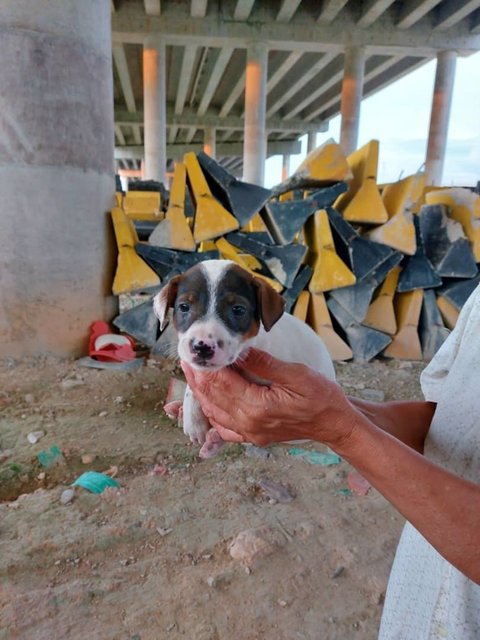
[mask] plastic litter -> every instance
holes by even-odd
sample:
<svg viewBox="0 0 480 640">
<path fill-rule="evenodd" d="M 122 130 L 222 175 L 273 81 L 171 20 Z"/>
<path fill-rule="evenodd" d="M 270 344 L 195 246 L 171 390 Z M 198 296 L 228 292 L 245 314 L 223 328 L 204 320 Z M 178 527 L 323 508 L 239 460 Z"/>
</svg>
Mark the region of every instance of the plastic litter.
<svg viewBox="0 0 480 640">
<path fill-rule="evenodd" d="M 360 496 L 365 496 L 368 492 L 372 485 L 361 475 L 357 471 L 353 471 L 348 473 L 347 478 L 348 485 L 352 492 Z"/>
<path fill-rule="evenodd" d="M 39 431 L 34 431 L 30 433 L 27 435 L 27 439 L 29 443 L 34 444 L 39 441 L 39 440 L 45 436 L 45 432 L 41 430 L 37 430 Z"/>
<path fill-rule="evenodd" d="M 79 486 L 93 493 L 98 494 L 102 493 L 107 487 L 121 487 L 118 481 L 103 473 L 92 471 L 87 471 L 80 476 L 73 482 L 73 486 Z"/>
<path fill-rule="evenodd" d="M 288 453 L 293 456 L 302 458 L 306 462 L 314 465 L 329 466 L 339 464 L 341 460 L 340 456 L 332 452 L 323 453 L 316 451 L 311 451 L 301 448 L 295 447 L 290 449 Z"/>
<path fill-rule="evenodd" d="M 53 445 L 49 451 L 41 451 L 37 456 L 39 463 L 43 466 L 48 468 L 54 464 L 64 462 L 64 457 L 61 451 L 57 445 Z"/>
</svg>

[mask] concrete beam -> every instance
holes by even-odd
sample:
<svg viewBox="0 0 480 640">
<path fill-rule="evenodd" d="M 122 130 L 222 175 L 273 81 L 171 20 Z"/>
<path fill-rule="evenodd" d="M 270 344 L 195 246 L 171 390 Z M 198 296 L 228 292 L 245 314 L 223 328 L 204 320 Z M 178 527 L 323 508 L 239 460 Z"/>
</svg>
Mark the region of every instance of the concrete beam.
<svg viewBox="0 0 480 640">
<path fill-rule="evenodd" d="M 241 96 L 245 89 L 245 79 L 246 75 L 244 71 L 239 78 L 237 82 L 231 91 L 229 96 L 223 105 L 219 113 L 219 118 L 225 118 L 232 109 L 235 103 Z"/>
<path fill-rule="evenodd" d="M 334 20 L 344 7 L 347 4 L 348 0 L 324 0 L 322 8 L 317 20 L 319 23 L 330 24 Z"/>
<path fill-rule="evenodd" d="M 239 21 L 243 21 L 247 20 L 250 14 L 254 4 L 255 0 L 238 0 L 235 7 L 233 16 L 235 20 Z"/>
<path fill-rule="evenodd" d="M 204 129 L 212 126 L 220 130 L 228 130 L 232 131 L 237 130 L 243 131 L 244 123 L 244 118 L 237 116 L 229 116 L 222 119 L 216 111 L 207 111 L 204 115 L 200 116 L 190 108 L 185 108 L 182 114 L 176 115 L 171 108 L 167 108 L 167 126 L 172 127 L 192 127 L 196 129 Z M 267 131 L 272 132 L 291 132 L 306 133 L 316 131 L 326 131 L 329 124 L 317 118 L 315 121 L 306 122 L 302 119 L 289 119 L 288 121 L 281 118 L 269 118 L 266 122 Z M 115 112 L 115 124 L 120 125 L 143 124 L 143 112 L 130 113 L 125 110 L 117 110 Z"/>
<path fill-rule="evenodd" d="M 364 3 L 363 12 L 361 17 L 358 21 L 356 25 L 362 28 L 366 28 L 371 26 L 393 3 L 396 0 L 368 0 L 368 2 Z"/>
<path fill-rule="evenodd" d="M 206 112 L 217 87 L 222 77 L 234 51 L 234 47 L 226 47 L 221 49 L 209 78 L 208 82 L 198 108 L 198 114 L 202 115 Z"/>
<path fill-rule="evenodd" d="M 434 27 L 436 31 L 441 30 L 443 31 L 449 29 L 458 23 L 474 11 L 480 7 L 480 0 L 470 0 L 466 2 L 460 3 L 456 0 L 449 0 L 443 3 L 439 8 Z"/>
<path fill-rule="evenodd" d="M 294 51 L 288 55 L 284 61 L 272 75 L 267 82 L 267 94 L 277 85 L 291 68 L 296 64 L 303 54 L 303 51 Z"/>
<path fill-rule="evenodd" d="M 119 144 L 120 145 L 124 145 L 126 144 L 124 135 L 122 131 L 121 127 L 119 124 L 115 124 L 115 129 L 114 127 L 116 141 L 117 139 Z"/>
<path fill-rule="evenodd" d="M 276 18 L 277 22 L 289 22 L 297 10 L 297 9 L 300 4 L 301 0 L 283 0 L 280 8 Z"/>
<path fill-rule="evenodd" d="M 395 27 L 402 29 L 408 29 L 418 22 L 422 18 L 433 8 L 441 2 L 441 0 L 407 0 L 403 5 Z"/>
<path fill-rule="evenodd" d="M 119 77 L 125 101 L 127 108 L 130 112 L 134 112 L 136 110 L 136 106 L 131 81 L 126 55 L 122 44 L 117 44 L 112 46 L 112 51 L 113 57 Z"/>
<path fill-rule="evenodd" d="M 320 23 L 312 24 L 309 16 L 304 13 L 298 21 L 288 24 L 268 21 L 236 22 L 221 20 L 217 14 L 209 15 L 201 20 L 186 17 L 175 4 L 170 4 L 162 13 L 162 17 L 147 16 L 134 5 L 127 5 L 112 14 L 112 36 L 115 43 L 143 43 L 146 37 L 161 37 L 167 45 L 183 46 L 193 44 L 215 48 L 230 47 L 246 48 L 253 39 L 266 44 L 269 49 L 311 52 L 339 52 L 350 46 L 364 46 L 368 54 L 373 53 L 391 55 L 433 56 L 445 47 L 445 33 L 438 31 L 432 32 L 417 24 L 405 31 L 397 28 L 389 15 L 368 29 L 357 29 L 351 15 L 345 15 L 342 20 L 328 24 Z M 470 33 L 468 24 L 458 23 L 449 33 L 449 46 L 461 55 L 470 53 L 480 49 L 480 36 Z"/>
<path fill-rule="evenodd" d="M 301 142 L 297 140 L 293 141 L 282 141 L 268 142 L 267 148 L 267 156 L 289 154 L 296 154 L 301 153 Z M 142 145 L 115 146 L 115 160 L 128 159 L 142 159 L 144 155 L 144 149 Z M 186 152 L 193 152 L 197 153 L 203 150 L 203 143 L 192 143 L 190 144 L 181 144 L 167 145 L 167 158 L 174 158 L 182 157 Z M 243 142 L 232 142 L 230 143 L 218 143 L 216 146 L 217 156 L 243 156 Z"/>
<path fill-rule="evenodd" d="M 206 14 L 207 8 L 207 0 L 191 0 L 191 9 L 190 13 L 193 18 L 204 18 Z"/>
<path fill-rule="evenodd" d="M 191 78 L 197 51 L 197 47 L 193 45 L 188 45 L 184 47 L 180 75 L 176 94 L 175 107 L 175 114 L 180 114 L 183 110 Z"/>
<path fill-rule="evenodd" d="M 470 24 L 471 33 L 474 34 L 480 34 L 480 10 L 477 10 L 473 15 Z"/>
</svg>

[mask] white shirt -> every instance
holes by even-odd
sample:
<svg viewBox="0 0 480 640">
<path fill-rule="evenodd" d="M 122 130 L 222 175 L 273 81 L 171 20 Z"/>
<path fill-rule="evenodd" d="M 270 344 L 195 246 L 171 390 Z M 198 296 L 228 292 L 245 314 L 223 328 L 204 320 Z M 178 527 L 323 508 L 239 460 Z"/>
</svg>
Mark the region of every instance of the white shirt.
<svg viewBox="0 0 480 640">
<path fill-rule="evenodd" d="M 466 577 L 442 557 L 408 521 L 399 542 L 389 581 L 378 640 L 480 640 L 480 587 Z M 425 400 L 438 403 L 425 443 L 424 455 L 442 467 L 465 479 L 480 484 L 480 286 L 475 289 L 465 304 L 454 329 L 422 374 L 420 380 Z"/>
</svg>

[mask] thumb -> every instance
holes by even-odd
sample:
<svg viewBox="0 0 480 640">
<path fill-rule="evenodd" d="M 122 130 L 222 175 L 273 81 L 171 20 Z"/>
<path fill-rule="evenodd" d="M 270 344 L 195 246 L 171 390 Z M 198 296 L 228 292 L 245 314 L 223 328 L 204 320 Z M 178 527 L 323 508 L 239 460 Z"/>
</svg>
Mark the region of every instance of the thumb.
<svg viewBox="0 0 480 640">
<path fill-rule="evenodd" d="M 291 370 L 298 367 L 299 365 L 285 362 L 276 358 L 267 352 L 254 348 L 250 348 L 245 357 L 236 361 L 235 366 L 244 373 L 261 378 L 266 381 L 283 385 L 291 383 L 294 378 L 295 372 Z"/>
</svg>

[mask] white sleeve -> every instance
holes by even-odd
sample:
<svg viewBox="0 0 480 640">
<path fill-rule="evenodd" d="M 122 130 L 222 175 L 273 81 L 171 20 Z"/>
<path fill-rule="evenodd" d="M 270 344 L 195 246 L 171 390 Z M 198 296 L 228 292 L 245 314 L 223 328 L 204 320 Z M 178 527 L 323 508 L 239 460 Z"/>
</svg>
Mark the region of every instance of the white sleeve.
<svg viewBox="0 0 480 640">
<path fill-rule="evenodd" d="M 438 403 L 443 394 L 443 388 L 453 364 L 456 358 L 465 333 L 465 328 L 470 318 L 471 313 L 475 305 L 480 302 L 480 287 L 479 285 L 469 297 L 462 309 L 454 329 L 437 352 L 432 360 L 423 371 L 420 377 L 420 381 L 423 394 L 426 401 L 434 402 Z"/>
</svg>

